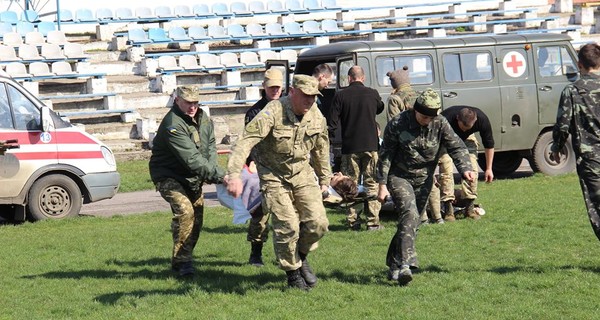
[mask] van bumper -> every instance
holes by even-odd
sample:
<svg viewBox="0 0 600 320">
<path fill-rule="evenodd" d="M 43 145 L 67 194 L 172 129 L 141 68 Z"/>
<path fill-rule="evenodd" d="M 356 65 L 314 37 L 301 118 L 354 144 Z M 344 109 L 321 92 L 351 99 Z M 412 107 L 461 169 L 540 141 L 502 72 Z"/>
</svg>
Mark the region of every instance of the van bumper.
<svg viewBox="0 0 600 320">
<path fill-rule="evenodd" d="M 82 177 L 83 182 L 87 187 L 89 194 L 90 202 L 94 202 L 100 200 L 112 198 L 117 192 L 120 184 L 120 174 L 117 172 L 106 172 L 100 173 L 88 174 Z"/>
</svg>

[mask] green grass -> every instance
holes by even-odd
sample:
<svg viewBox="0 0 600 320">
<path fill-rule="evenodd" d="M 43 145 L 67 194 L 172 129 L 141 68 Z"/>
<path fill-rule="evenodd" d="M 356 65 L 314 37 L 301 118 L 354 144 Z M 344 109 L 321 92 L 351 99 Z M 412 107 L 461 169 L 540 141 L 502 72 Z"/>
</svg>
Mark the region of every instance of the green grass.
<svg viewBox="0 0 600 320">
<path fill-rule="evenodd" d="M 309 293 L 285 289 L 284 273 L 275 266 L 271 238 L 264 252 L 267 264 L 263 269 L 246 265 L 250 247 L 245 240 L 246 226 L 231 225 L 232 212 L 220 207 L 206 209 L 205 225 L 195 252 L 197 276 L 191 281 L 178 280 L 168 271 L 171 246 L 169 212 L 106 218 L 83 217 L 75 219 L 0 226 L 0 271 L 0 286 L 3 298 L 0 302 L 0 319 L 364 319 L 593 319 L 599 310 L 600 259 L 598 242 L 589 225 L 576 175 L 549 177 L 536 175 L 528 178 L 496 181 L 492 184 L 480 184 L 480 201 L 488 213 L 479 221 L 462 220 L 442 225 L 428 225 L 421 228 L 416 243 L 421 269 L 409 286 L 400 287 L 385 279 L 386 268 L 384 262 L 387 246 L 395 230 L 395 217 L 389 213 L 382 216 L 386 229 L 379 232 L 350 232 L 343 227 L 344 213 L 329 210 L 330 232 L 321 240 L 319 249 L 310 256 L 311 263 L 320 280 L 319 286 Z"/>
</svg>

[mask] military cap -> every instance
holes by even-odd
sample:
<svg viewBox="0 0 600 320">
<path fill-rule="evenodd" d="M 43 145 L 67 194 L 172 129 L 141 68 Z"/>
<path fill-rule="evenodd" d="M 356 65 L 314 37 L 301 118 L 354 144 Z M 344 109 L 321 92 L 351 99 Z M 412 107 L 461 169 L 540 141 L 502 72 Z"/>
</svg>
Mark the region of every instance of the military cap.
<svg viewBox="0 0 600 320">
<path fill-rule="evenodd" d="M 281 87 L 283 86 L 283 76 L 281 71 L 275 68 L 271 68 L 267 70 L 266 69 L 264 76 L 264 83 L 265 87 L 272 87 L 276 86 Z"/>
<path fill-rule="evenodd" d="M 414 104 L 414 109 L 418 112 L 424 115 L 434 117 L 438 115 L 441 109 L 441 100 L 438 93 L 432 89 L 428 87 L 425 91 L 418 95 Z"/>
<path fill-rule="evenodd" d="M 322 95 L 318 88 L 318 83 L 317 79 L 311 76 L 305 75 L 294 75 L 293 79 L 292 86 L 300 90 L 307 95 Z"/>
<path fill-rule="evenodd" d="M 200 101 L 200 91 L 198 86 L 190 85 L 183 85 L 185 86 L 180 86 L 177 88 L 176 95 L 181 98 L 189 102 L 196 102 Z"/>
</svg>

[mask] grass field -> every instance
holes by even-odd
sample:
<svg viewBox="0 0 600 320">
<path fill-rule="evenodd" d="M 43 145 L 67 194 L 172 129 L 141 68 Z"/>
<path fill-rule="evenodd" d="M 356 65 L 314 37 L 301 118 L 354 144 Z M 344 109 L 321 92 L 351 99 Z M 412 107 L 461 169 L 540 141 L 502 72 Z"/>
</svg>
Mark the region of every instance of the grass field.
<svg viewBox="0 0 600 320">
<path fill-rule="evenodd" d="M 221 207 L 206 209 L 205 225 L 195 252 L 197 275 L 190 281 L 177 280 L 170 272 L 169 254 L 171 249 L 169 212 L 104 218 L 84 217 L 67 220 L 0 226 L 0 254 L 0 286 L 3 298 L 0 302 L 0 319 L 593 319 L 599 311 L 600 260 L 598 242 L 589 225 L 575 174 L 553 178 L 537 175 L 528 178 L 497 181 L 490 185 L 481 185 L 480 201 L 488 213 L 479 221 L 462 220 L 442 225 L 428 225 L 421 228 L 416 242 L 421 268 L 408 287 L 401 287 L 385 279 L 385 253 L 395 228 L 395 217 L 389 213 L 382 216 L 386 230 L 375 232 L 351 232 L 343 227 L 344 213 L 329 210 L 330 232 L 321 240 L 319 249 L 309 257 L 320 280 L 318 287 L 309 292 L 286 290 L 284 273 L 275 266 L 271 239 L 265 250 L 266 267 L 257 268 L 246 265 L 250 246 L 245 240 L 246 226 L 231 225 L 232 212 Z"/>
</svg>

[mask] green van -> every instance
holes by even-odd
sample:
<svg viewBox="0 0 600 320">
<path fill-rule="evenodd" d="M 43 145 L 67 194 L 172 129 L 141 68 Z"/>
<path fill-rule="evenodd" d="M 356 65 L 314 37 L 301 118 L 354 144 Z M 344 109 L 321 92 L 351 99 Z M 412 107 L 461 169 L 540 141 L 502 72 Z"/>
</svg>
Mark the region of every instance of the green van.
<svg viewBox="0 0 600 320">
<path fill-rule="evenodd" d="M 322 63 L 328 63 L 335 72 L 334 81 L 323 91 L 322 110 L 326 116 L 335 91 L 348 86 L 347 71 L 352 65 L 359 65 L 364 68 L 366 75 L 365 85 L 377 89 L 385 102 L 392 89 L 386 72 L 409 66 L 411 85 L 418 91 L 431 87 L 438 91 L 442 98 L 443 108 L 459 105 L 470 105 L 483 109 L 492 123 L 495 142 L 494 172 L 498 175 L 508 175 L 517 169 L 524 158 L 528 160 L 533 170 L 552 175 L 574 171 L 575 159 L 570 142 L 565 148 L 563 161 L 559 164 L 550 160 L 550 146 L 552 142 L 552 127 L 555 122 L 558 103 L 561 92 L 567 84 L 576 80 L 578 76 L 576 52 L 571 44 L 571 38 L 564 34 L 543 34 L 479 35 L 450 38 L 397 39 L 385 41 L 355 41 L 332 43 L 307 50 L 299 55 L 294 72 L 298 74 L 312 74 L 313 67 Z M 386 117 L 385 110 L 377 117 L 382 129 L 385 125 Z"/>
</svg>

